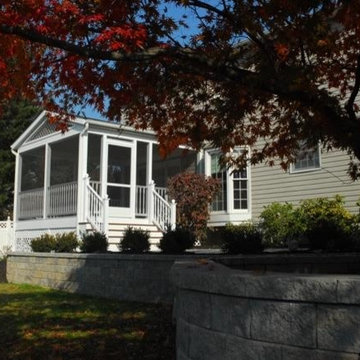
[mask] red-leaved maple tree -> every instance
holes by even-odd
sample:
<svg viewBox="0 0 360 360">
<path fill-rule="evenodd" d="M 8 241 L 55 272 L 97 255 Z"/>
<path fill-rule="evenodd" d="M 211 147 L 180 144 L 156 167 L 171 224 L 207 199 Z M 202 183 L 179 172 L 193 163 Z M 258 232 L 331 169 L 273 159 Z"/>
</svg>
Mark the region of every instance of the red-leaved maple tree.
<svg viewBox="0 0 360 360">
<path fill-rule="evenodd" d="M 327 147 L 336 147 L 349 152 L 353 158 L 349 171 L 353 178 L 359 177 L 360 141 L 360 117 L 357 103 L 360 86 L 360 0 L 354 0 L 162 0 L 2 0 L 0 7 L 0 100 L 8 99 L 18 93 L 31 97 L 37 96 L 49 110 L 69 112 L 78 104 L 91 105 L 110 120 L 117 121 L 123 120 L 140 128 L 151 127 L 157 132 L 163 151 L 170 151 L 180 144 L 186 144 L 198 149 L 206 141 L 226 152 L 237 145 L 253 147 L 249 159 L 253 164 L 265 160 L 272 164 L 277 157 L 284 168 L 292 161 L 300 140 L 306 140 L 310 146 L 320 141 Z M 59 122 L 59 127 L 65 129 L 66 118 Z M 264 140 L 260 146 L 254 147 L 260 138 Z M 173 16 L 176 10 L 184 16 Z"/>
</svg>

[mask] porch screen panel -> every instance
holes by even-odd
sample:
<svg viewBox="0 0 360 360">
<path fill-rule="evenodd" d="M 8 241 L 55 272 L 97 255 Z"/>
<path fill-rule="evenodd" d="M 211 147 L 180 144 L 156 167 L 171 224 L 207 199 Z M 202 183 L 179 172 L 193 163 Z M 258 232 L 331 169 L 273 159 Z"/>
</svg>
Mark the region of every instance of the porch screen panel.
<svg viewBox="0 0 360 360">
<path fill-rule="evenodd" d="M 195 151 L 180 149 L 175 150 L 165 158 L 161 157 L 159 153 L 159 149 L 158 145 L 153 145 L 153 179 L 157 187 L 166 187 L 168 179 L 175 175 L 186 171 L 194 173 L 196 172 L 197 155 Z"/>
<path fill-rule="evenodd" d="M 131 169 L 131 148 L 121 146 L 117 146 L 109 145 L 108 150 L 108 160 L 107 183 L 108 181 L 107 193 L 110 199 L 110 206 L 117 207 L 130 207 L 130 191 Z"/>
<path fill-rule="evenodd" d="M 99 135 L 93 134 L 89 134 L 88 139 L 88 156 L 87 173 L 89 174 L 90 178 L 91 181 L 95 181 L 99 182 L 100 180 L 100 172 L 101 164 L 100 166 L 101 158 L 101 136 Z"/>
<path fill-rule="evenodd" d="M 52 144 L 51 145 L 51 164 L 50 185 L 64 184 L 77 181 L 78 171 L 78 158 L 79 136 L 72 136 L 72 137 L 62 141 Z"/>
<path fill-rule="evenodd" d="M 21 191 L 25 191 L 35 189 L 44 188 L 44 176 L 45 154 L 45 147 L 43 146 L 38 148 L 25 152 L 21 154 L 22 163 L 21 180 Z"/>
<path fill-rule="evenodd" d="M 149 185 L 146 183 L 147 175 L 147 155 L 148 143 L 141 142 L 137 142 L 137 153 L 136 174 L 136 185 L 144 186 Z"/>
</svg>

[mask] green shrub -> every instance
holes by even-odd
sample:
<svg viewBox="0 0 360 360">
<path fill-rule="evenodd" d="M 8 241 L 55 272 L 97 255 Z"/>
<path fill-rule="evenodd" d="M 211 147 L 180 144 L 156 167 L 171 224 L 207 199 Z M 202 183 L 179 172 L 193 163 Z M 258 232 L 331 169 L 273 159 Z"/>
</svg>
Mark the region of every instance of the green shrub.
<svg viewBox="0 0 360 360">
<path fill-rule="evenodd" d="M 262 241 L 262 235 L 259 229 L 253 224 L 248 223 L 246 224 L 235 225 L 231 224 L 227 224 L 223 232 L 223 244 L 222 249 L 225 253 L 232 254 L 246 254 L 257 253 L 262 252 L 263 248 Z"/>
<path fill-rule="evenodd" d="M 106 235 L 103 233 L 96 232 L 92 233 L 83 235 L 81 245 L 80 243 L 80 248 L 82 252 L 87 253 L 102 253 L 107 252 L 108 245 L 108 241 Z"/>
<path fill-rule="evenodd" d="M 352 247 L 351 235 L 354 223 L 356 222 L 356 217 L 344 208 L 344 202 L 342 196 L 336 195 L 334 199 L 324 198 L 310 199 L 302 201 L 298 211 L 299 217 L 304 224 L 305 228 L 305 233 L 311 249 L 336 250 L 344 250 L 351 249 Z"/>
<path fill-rule="evenodd" d="M 209 248 L 218 249 L 222 247 L 223 241 L 223 227 L 208 227 L 206 233 L 206 238 L 202 239 L 200 245 L 195 244 L 196 248 L 200 248 L 209 249 Z"/>
<path fill-rule="evenodd" d="M 56 244 L 55 248 L 55 252 L 62 253 L 69 253 L 74 252 L 79 245 L 79 241 L 78 240 L 75 232 L 72 232 L 68 233 L 56 234 L 55 237 Z"/>
<path fill-rule="evenodd" d="M 39 237 L 32 239 L 30 244 L 32 251 L 37 252 L 55 252 L 59 253 L 64 252 L 74 252 L 79 244 L 75 232 L 68 233 L 61 233 L 54 235 L 48 234 L 44 234 Z"/>
<path fill-rule="evenodd" d="M 263 243 L 265 247 L 274 247 L 272 248 L 286 247 L 291 240 L 300 238 L 302 233 L 304 233 L 305 229 L 303 224 L 292 204 L 288 203 L 283 204 L 275 202 L 267 206 L 266 206 L 260 215 L 260 228 L 263 235 Z"/>
<path fill-rule="evenodd" d="M 133 229 L 132 227 L 128 227 L 125 232 L 122 240 L 119 246 L 119 249 L 124 252 L 135 253 L 142 253 L 148 251 L 150 247 L 149 239 L 150 237 L 149 232 L 141 229 Z"/>
<path fill-rule="evenodd" d="M 48 252 L 55 251 L 56 247 L 56 240 L 54 235 L 48 234 L 44 234 L 39 237 L 32 239 L 30 245 L 33 252 Z"/>
<path fill-rule="evenodd" d="M 193 233 L 186 229 L 178 227 L 174 230 L 169 229 L 164 233 L 160 243 L 159 247 L 164 253 L 171 254 L 177 254 L 184 253 L 186 249 L 193 248 L 195 241 L 195 237 Z"/>
</svg>

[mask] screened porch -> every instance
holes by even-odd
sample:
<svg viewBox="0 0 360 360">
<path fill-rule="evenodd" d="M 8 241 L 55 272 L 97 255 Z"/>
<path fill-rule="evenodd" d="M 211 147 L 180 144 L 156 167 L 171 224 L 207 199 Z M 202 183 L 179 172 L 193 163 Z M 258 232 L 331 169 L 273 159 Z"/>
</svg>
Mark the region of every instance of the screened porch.
<svg viewBox="0 0 360 360">
<path fill-rule="evenodd" d="M 128 138 L 118 138 L 99 133 L 85 133 L 71 136 L 55 142 L 49 142 L 26 151 L 20 152 L 18 173 L 17 220 L 48 219 L 70 216 L 77 216 L 79 222 L 93 221 L 100 228 L 104 228 L 105 218 L 148 219 L 158 216 L 158 222 L 165 223 L 170 222 L 171 202 L 168 197 L 166 185 L 169 178 L 183 171 L 196 171 L 197 156 L 195 152 L 177 149 L 164 160 L 159 155 L 158 145 L 154 142 Z"/>
</svg>

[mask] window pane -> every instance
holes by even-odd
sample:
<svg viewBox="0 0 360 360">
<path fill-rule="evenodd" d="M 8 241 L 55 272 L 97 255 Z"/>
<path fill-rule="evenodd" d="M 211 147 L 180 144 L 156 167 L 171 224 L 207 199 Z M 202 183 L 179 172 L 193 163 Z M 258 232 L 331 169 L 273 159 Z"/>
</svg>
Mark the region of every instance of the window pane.
<svg viewBox="0 0 360 360">
<path fill-rule="evenodd" d="M 304 147 L 301 147 L 296 157 L 295 162 L 293 165 L 293 170 L 300 170 L 315 169 L 320 168 L 319 147 L 311 148 L 307 148 L 306 146 L 302 146 Z"/>
<path fill-rule="evenodd" d="M 121 187 L 109 186 L 107 188 L 107 193 L 109 197 L 109 205 L 113 207 L 130 207 L 130 188 Z"/>
<path fill-rule="evenodd" d="M 227 210 L 227 174 L 226 169 L 219 164 L 220 154 L 211 154 L 211 176 L 214 178 L 219 179 L 220 183 L 220 192 L 216 195 L 212 205 L 212 211 L 222 211 Z"/>
<path fill-rule="evenodd" d="M 233 180 L 234 192 L 233 191 L 234 201 L 234 209 L 247 209 L 247 198 L 248 194 L 247 189 L 247 180 Z"/>
<path fill-rule="evenodd" d="M 130 184 L 131 164 L 131 149 L 127 147 L 109 145 L 108 156 L 108 183 L 125 184 Z"/>
</svg>

